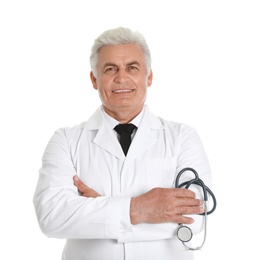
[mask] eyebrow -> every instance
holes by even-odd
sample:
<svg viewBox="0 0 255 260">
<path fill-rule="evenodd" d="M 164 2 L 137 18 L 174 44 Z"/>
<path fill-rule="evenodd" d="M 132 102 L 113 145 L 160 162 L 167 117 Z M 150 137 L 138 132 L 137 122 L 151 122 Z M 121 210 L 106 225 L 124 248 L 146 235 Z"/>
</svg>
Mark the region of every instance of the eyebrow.
<svg viewBox="0 0 255 260">
<path fill-rule="evenodd" d="M 107 62 L 107 63 L 104 64 L 103 67 L 104 68 L 111 66 L 113 66 L 117 67 L 117 65 L 116 64 Z"/>
<path fill-rule="evenodd" d="M 134 61 L 127 63 L 127 66 L 133 65 L 137 65 L 140 66 L 140 63 L 137 61 Z"/>
<path fill-rule="evenodd" d="M 118 65 L 114 63 L 108 62 L 104 64 L 103 68 L 110 67 L 111 66 L 118 67 Z M 129 62 L 125 65 L 127 66 L 136 65 L 140 66 L 140 63 L 137 61 L 133 61 Z"/>
</svg>

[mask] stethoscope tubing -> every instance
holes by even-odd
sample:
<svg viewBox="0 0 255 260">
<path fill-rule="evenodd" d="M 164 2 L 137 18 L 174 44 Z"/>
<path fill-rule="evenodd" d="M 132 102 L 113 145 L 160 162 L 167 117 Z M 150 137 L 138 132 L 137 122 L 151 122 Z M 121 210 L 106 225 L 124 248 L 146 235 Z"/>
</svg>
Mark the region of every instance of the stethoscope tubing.
<svg viewBox="0 0 255 260">
<path fill-rule="evenodd" d="M 212 214 L 215 210 L 217 205 L 216 197 L 215 196 L 211 190 L 211 189 L 207 187 L 201 179 L 200 180 L 198 173 L 192 168 L 188 167 L 183 169 L 178 173 L 178 174 L 176 178 L 175 185 L 176 188 L 181 188 L 183 187 L 187 189 L 192 185 L 197 185 L 201 187 L 203 191 L 203 197 L 204 201 L 208 201 L 208 193 L 209 193 L 213 201 L 213 205 L 211 209 L 205 213 L 208 215 Z M 180 178 L 185 171 L 190 171 L 194 173 L 195 178 L 189 181 L 184 182 L 180 184 L 179 183 Z M 205 215 L 206 214 L 204 213 L 199 214 L 201 215 Z"/>
<path fill-rule="evenodd" d="M 206 240 L 207 234 L 207 216 L 212 213 L 213 213 L 216 208 L 217 203 L 216 198 L 212 191 L 207 187 L 201 179 L 200 180 L 198 173 L 192 168 L 188 167 L 183 169 L 178 173 L 175 183 L 175 188 L 180 188 L 185 187 L 187 190 L 192 184 L 197 185 L 201 187 L 203 191 L 204 206 L 205 212 L 201 214 L 199 214 L 204 216 L 204 236 L 203 241 L 201 245 L 197 247 L 190 247 L 184 243 L 188 242 L 191 239 L 193 235 L 192 230 L 188 227 L 181 224 L 179 224 L 180 226 L 177 231 L 177 236 L 187 250 L 201 250 Z M 195 178 L 180 184 L 179 183 L 180 178 L 185 171 L 190 171 L 194 173 Z M 180 229 L 184 228 L 190 232 L 190 239 L 186 240 L 186 241 L 179 235 Z M 208 193 L 209 193 L 213 201 L 213 206 L 212 208 L 209 212 L 207 206 L 208 198 Z"/>
</svg>

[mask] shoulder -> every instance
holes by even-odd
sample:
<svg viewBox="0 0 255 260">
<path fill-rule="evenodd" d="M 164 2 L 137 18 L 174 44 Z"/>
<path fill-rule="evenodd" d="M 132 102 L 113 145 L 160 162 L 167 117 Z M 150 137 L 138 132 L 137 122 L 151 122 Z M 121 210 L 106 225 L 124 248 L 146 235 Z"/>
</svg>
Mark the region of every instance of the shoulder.
<svg viewBox="0 0 255 260">
<path fill-rule="evenodd" d="M 55 131 L 55 135 L 60 135 L 67 138 L 68 139 L 73 138 L 73 137 L 81 135 L 85 127 L 87 122 L 81 122 L 83 123 L 76 124 L 72 126 L 68 126 L 62 127 L 58 129 Z"/>
<path fill-rule="evenodd" d="M 196 131 L 194 127 L 189 125 L 185 123 L 168 120 L 162 117 L 155 115 L 149 111 L 148 107 L 146 107 L 145 113 L 145 117 L 144 117 L 147 122 L 147 124 L 152 125 L 156 128 L 164 131 L 166 135 L 170 135 L 176 138 L 181 137 L 183 137 L 187 135 L 197 135 Z"/>
<path fill-rule="evenodd" d="M 175 135 L 184 135 L 190 133 L 196 133 L 196 131 L 194 127 L 187 124 L 181 122 L 177 122 L 164 119 L 160 117 L 157 117 L 158 119 L 161 123 L 166 132 L 168 132 Z"/>
</svg>

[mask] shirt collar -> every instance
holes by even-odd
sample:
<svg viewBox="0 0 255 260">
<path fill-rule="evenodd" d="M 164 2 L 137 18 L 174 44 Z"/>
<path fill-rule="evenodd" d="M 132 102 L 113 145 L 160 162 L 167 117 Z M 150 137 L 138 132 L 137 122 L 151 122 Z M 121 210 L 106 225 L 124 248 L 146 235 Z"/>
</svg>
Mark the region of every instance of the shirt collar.
<svg viewBox="0 0 255 260">
<path fill-rule="evenodd" d="M 101 107 L 102 111 L 105 119 L 108 125 L 109 125 L 111 129 L 114 129 L 115 126 L 119 124 L 121 124 L 121 123 L 106 113 L 102 106 Z M 144 112 L 144 106 L 142 110 L 131 122 L 128 122 L 133 124 L 138 128 L 141 122 Z"/>
</svg>

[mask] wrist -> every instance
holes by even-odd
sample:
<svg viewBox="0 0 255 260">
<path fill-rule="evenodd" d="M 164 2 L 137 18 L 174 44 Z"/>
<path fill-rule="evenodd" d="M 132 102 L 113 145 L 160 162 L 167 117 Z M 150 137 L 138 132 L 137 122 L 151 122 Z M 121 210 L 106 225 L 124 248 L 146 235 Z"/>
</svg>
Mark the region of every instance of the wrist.
<svg viewBox="0 0 255 260">
<path fill-rule="evenodd" d="M 132 225 L 138 224 L 141 223 L 141 219 L 139 207 L 138 198 L 131 198 L 130 205 L 130 221 Z"/>
</svg>

